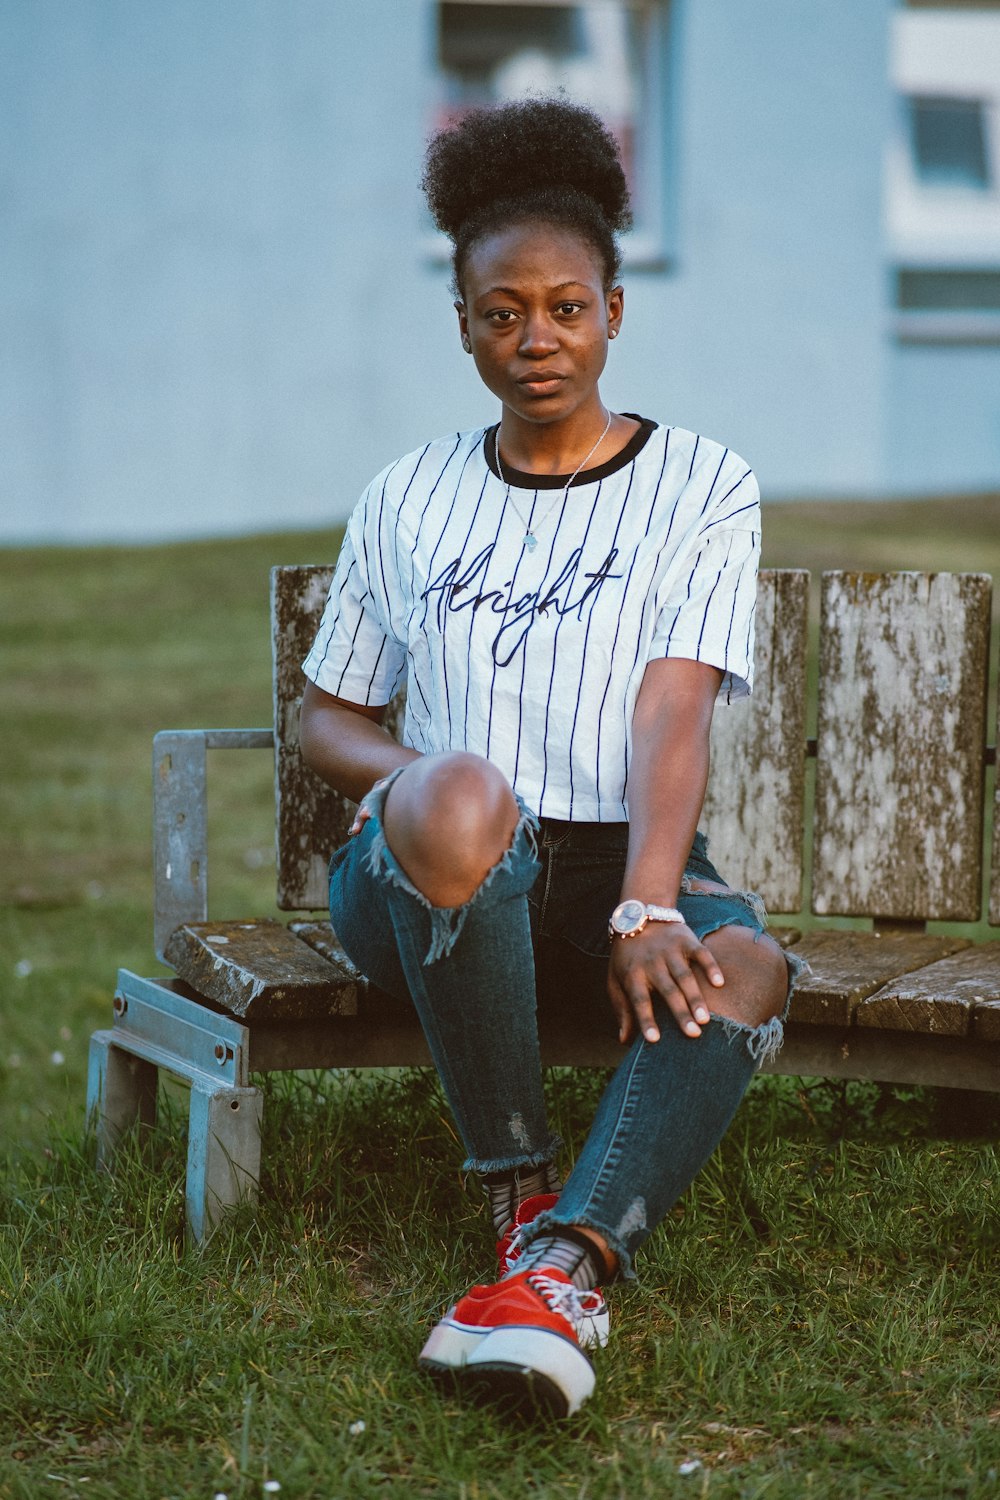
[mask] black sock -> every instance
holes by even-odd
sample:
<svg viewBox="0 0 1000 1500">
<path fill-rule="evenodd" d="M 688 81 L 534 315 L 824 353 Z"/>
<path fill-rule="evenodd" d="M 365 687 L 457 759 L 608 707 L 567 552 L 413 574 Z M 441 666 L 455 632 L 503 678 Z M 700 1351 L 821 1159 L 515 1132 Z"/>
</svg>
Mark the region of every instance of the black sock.
<svg viewBox="0 0 1000 1500">
<path fill-rule="evenodd" d="M 558 1194 L 563 1185 L 554 1163 L 546 1163 L 536 1168 L 520 1168 L 509 1171 L 485 1175 L 483 1179 L 496 1235 L 499 1240 L 512 1227 L 517 1209 L 526 1199 L 541 1194 Z"/>
</svg>

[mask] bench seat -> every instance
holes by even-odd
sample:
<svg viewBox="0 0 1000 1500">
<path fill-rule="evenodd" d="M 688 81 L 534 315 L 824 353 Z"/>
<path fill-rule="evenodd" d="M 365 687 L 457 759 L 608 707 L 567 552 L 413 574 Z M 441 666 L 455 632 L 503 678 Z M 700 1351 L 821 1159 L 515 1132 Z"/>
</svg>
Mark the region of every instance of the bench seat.
<svg viewBox="0 0 1000 1500">
<path fill-rule="evenodd" d="M 822 578 L 817 649 L 810 650 L 810 579 L 802 570 L 763 571 L 758 590 L 754 697 L 714 715 L 711 772 L 703 819 L 714 861 L 734 886 L 756 889 L 773 912 L 797 914 L 808 896 L 810 921 L 772 931 L 810 965 L 794 993 L 783 1049 L 766 1071 L 1000 1092 L 1000 941 L 981 941 L 984 923 L 1000 927 L 1000 788 L 988 808 L 984 790 L 997 754 L 985 735 L 990 671 L 991 581 L 986 575 L 830 573 Z M 355 810 L 307 770 L 297 750 L 301 669 L 325 601 L 332 569 L 306 566 L 273 570 L 274 729 L 164 731 L 154 741 L 154 931 L 156 952 L 174 972 L 171 980 L 119 972 L 112 1025 L 93 1036 L 87 1102 L 105 1167 L 130 1124 L 153 1120 L 160 1068 L 191 1083 L 186 1216 L 191 1239 L 202 1240 L 227 1207 L 254 1193 L 259 1179 L 262 1096 L 251 1076 L 272 1070 L 425 1065 L 429 1056 L 414 1010 L 371 986 L 340 949 L 324 913 L 329 853 L 343 841 Z M 277 905 L 294 920 L 208 920 L 206 761 L 210 748 L 272 749 L 275 762 Z M 581 1025 L 569 993 L 563 1005 L 540 1021 L 543 1061 L 558 1065 L 613 1066 L 620 1056 L 610 1007 L 607 1028 Z M 404 702 L 395 700 L 386 726 L 398 733 Z M 837 923 L 844 917 L 866 919 L 866 929 Z M 992 853 L 984 904 L 984 851 Z M 946 935 L 926 931 L 929 922 L 947 925 Z"/>
</svg>

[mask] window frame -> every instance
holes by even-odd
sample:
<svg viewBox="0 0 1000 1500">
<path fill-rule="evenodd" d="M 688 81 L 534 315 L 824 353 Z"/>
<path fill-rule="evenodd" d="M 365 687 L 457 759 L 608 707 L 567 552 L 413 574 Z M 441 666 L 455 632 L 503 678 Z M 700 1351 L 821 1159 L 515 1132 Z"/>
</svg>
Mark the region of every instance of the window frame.
<svg viewBox="0 0 1000 1500">
<path fill-rule="evenodd" d="M 636 188 L 633 209 L 639 206 L 634 227 L 620 236 L 624 270 L 662 271 L 671 268 L 676 258 L 676 193 L 677 131 L 680 117 L 677 94 L 678 71 L 671 26 L 676 0 L 623 0 L 627 4 L 645 11 L 647 31 L 640 77 L 640 112 L 637 118 Z M 430 93 L 427 102 L 432 105 L 438 73 L 439 0 L 428 0 Z M 430 229 L 422 237 L 421 250 L 425 259 L 436 265 L 450 262 L 452 245 L 444 234 Z M 575 0 L 461 0 L 467 4 L 494 4 L 517 3 L 570 8 Z"/>
<path fill-rule="evenodd" d="M 943 17 L 943 6 L 910 4 L 899 8 L 893 17 L 891 77 L 895 108 L 886 150 L 884 214 L 886 269 L 886 312 L 888 333 L 900 344 L 994 345 L 1000 343 L 1000 312 L 989 308 L 901 307 L 898 295 L 901 272 L 965 272 L 1000 269 L 1000 92 L 993 63 L 999 46 L 995 23 L 981 20 L 964 5 L 951 7 L 954 20 Z M 979 104 L 988 184 L 922 178 L 918 170 L 911 100 L 942 99 Z"/>
<path fill-rule="evenodd" d="M 906 95 L 910 117 L 910 149 L 911 167 L 915 180 L 923 190 L 943 189 L 988 194 L 995 190 L 995 164 L 992 160 L 989 101 L 979 96 L 958 96 L 951 94 L 930 94 L 921 92 Z M 929 114 L 936 110 L 943 112 L 949 108 L 956 110 L 965 109 L 975 121 L 978 132 L 982 174 L 965 178 L 927 170 L 926 164 L 921 158 L 919 138 L 920 128 L 919 115 L 922 110 Z"/>
</svg>

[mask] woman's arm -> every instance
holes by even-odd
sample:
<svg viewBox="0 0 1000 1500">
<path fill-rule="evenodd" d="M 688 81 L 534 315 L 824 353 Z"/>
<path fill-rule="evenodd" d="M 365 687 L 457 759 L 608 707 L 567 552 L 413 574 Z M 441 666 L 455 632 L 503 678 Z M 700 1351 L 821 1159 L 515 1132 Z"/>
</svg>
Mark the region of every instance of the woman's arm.
<svg viewBox="0 0 1000 1500">
<path fill-rule="evenodd" d="M 621 898 L 674 907 L 702 807 L 709 769 L 709 737 L 713 709 L 723 673 L 706 664 L 677 657 L 652 661 L 646 668 L 634 711 L 632 753 L 628 776 L 629 848 Z M 609 970 L 609 993 L 620 1024 L 620 1041 L 628 1041 L 638 1023 L 647 1041 L 658 1041 L 660 1032 L 653 1017 L 652 996 L 658 993 L 668 1004 L 678 1025 L 688 1036 L 697 1037 L 708 1016 L 692 963 L 716 986 L 725 982 L 716 960 L 685 924 L 650 921 L 636 937 L 614 937 Z"/>
<path fill-rule="evenodd" d="M 306 764 L 331 787 L 358 802 L 381 777 L 419 757 L 419 752 L 402 745 L 381 726 L 386 708 L 358 704 L 334 697 L 307 679 L 301 707 L 299 736 L 301 753 Z"/>
</svg>

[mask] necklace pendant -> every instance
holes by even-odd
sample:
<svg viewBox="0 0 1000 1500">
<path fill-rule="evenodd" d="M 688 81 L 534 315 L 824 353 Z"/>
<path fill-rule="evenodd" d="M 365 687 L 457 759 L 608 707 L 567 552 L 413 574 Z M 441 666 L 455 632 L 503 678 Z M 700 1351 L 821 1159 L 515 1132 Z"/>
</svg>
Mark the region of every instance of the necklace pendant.
<svg viewBox="0 0 1000 1500">
<path fill-rule="evenodd" d="M 537 539 L 530 530 L 525 533 L 523 540 L 523 544 L 531 553 L 535 550 L 538 544 Z"/>
</svg>

